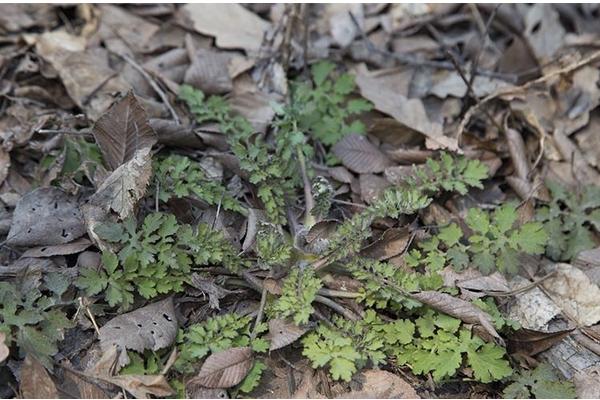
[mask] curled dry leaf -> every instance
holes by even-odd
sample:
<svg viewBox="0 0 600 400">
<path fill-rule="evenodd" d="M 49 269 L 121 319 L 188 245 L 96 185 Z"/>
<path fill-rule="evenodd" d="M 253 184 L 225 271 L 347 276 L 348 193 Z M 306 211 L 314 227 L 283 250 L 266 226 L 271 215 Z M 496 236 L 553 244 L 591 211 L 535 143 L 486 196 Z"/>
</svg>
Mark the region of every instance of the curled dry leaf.
<svg viewBox="0 0 600 400">
<path fill-rule="evenodd" d="M 205 361 L 196 377 L 192 378 L 191 383 L 214 389 L 219 388 L 229 388 L 235 386 L 243 380 L 251 369 L 253 362 L 253 356 L 251 347 L 234 347 L 226 350 L 211 354 Z"/>
<path fill-rule="evenodd" d="M 309 330 L 308 329 L 298 326 L 292 322 L 289 322 L 283 319 L 273 319 L 269 321 L 269 329 L 268 338 L 270 342 L 270 346 L 269 350 L 272 351 L 282 348 L 294 342 Z"/>
<path fill-rule="evenodd" d="M 345 167 L 357 173 L 376 173 L 383 172 L 390 162 L 386 155 L 370 142 L 366 137 L 356 134 L 346 136 L 333 146 L 332 150 L 335 155 L 340 158 Z"/>
<path fill-rule="evenodd" d="M 85 232 L 85 226 L 82 214 L 75 198 L 71 197 L 61 190 L 53 187 L 37 189 L 23 196 L 16 206 L 10 230 L 7 239 L 7 244 L 14 246 L 33 246 L 56 245 L 67 243 L 82 236 Z"/>
<path fill-rule="evenodd" d="M 20 385 L 19 387 L 23 398 L 42 399 L 49 399 L 58 398 L 58 393 L 55 384 L 43 365 L 39 361 L 29 354 L 25 358 L 20 371 Z"/>
<path fill-rule="evenodd" d="M 408 245 L 410 240 L 410 233 L 408 228 L 389 228 L 375 241 L 362 249 L 360 255 L 380 260 L 386 260 L 404 252 Z"/>
<path fill-rule="evenodd" d="M 459 319 L 468 324 L 477 324 L 482 326 L 486 332 L 502 343 L 502 340 L 492 324 L 492 320 L 489 314 L 467 301 L 456 298 L 446 293 L 431 291 L 423 291 L 416 293 L 409 294 L 412 298 L 430 306 L 437 310 Z"/>
<path fill-rule="evenodd" d="M 89 204 L 86 205 L 88 210 L 84 210 L 86 221 L 88 225 L 88 231 L 93 239 L 96 237 L 90 224 L 97 221 L 99 218 L 93 215 L 94 211 L 98 212 L 100 216 L 105 216 L 112 211 L 116 212 L 120 219 L 124 219 L 131 215 L 137 203 L 144 195 L 152 174 L 150 148 L 146 147 L 137 151 L 133 158 L 113 171 L 100 186 L 94 195 L 90 197 Z M 89 210 L 92 207 L 97 210 Z"/>
<path fill-rule="evenodd" d="M 521 328 L 510 335 L 507 341 L 508 349 L 510 353 L 522 353 L 531 356 L 533 356 L 546 350 L 553 346 L 556 343 L 561 341 L 573 331 L 573 329 L 563 330 L 552 332 L 547 332 L 539 331 L 523 328 Z"/>
<path fill-rule="evenodd" d="M 115 104 L 97 121 L 92 130 L 93 135 L 101 150 L 104 158 L 110 169 L 115 170 L 124 163 L 133 159 L 139 149 L 150 148 L 157 140 L 156 134 L 150 125 L 145 111 L 136 98 L 131 90 L 126 96 Z"/>
<path fill-rule="evenodd" d="M 131 349 L 142 353 L 145 349 L 158 350 L 164 348 L 172 344 L 176 337 L 178 326 L 172 296 L 166 299 L 114 318 L 100 328 L 100 346 L 105 353 L 115 344 L 121 352 L 119 358 L 119 366 L 125 366 L 129 361 L 126 350 Z"/>
</svg>

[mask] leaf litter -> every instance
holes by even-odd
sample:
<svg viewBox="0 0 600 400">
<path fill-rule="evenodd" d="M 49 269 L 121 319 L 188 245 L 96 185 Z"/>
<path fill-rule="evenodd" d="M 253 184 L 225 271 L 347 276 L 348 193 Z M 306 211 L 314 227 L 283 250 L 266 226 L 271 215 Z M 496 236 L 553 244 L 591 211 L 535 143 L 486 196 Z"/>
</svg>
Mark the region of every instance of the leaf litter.
<svg viewBox="0 0 600 400">
<path fill-rule="evenodd" d="M 2 203 L 0 265 L 0 394 L 4 397 L 115 397 L 121 390 L 134 397 L 293 397 L 388 398 L 597 396 L 600 357 L 598 252 L 600 248 L 598 104 L 597 7 L 573 4 L 433 5 L 136 4 L 124 5 L 4 5 L 0 16 L 2 113 L 0 120 L 0 199 Z"/>
</svg>

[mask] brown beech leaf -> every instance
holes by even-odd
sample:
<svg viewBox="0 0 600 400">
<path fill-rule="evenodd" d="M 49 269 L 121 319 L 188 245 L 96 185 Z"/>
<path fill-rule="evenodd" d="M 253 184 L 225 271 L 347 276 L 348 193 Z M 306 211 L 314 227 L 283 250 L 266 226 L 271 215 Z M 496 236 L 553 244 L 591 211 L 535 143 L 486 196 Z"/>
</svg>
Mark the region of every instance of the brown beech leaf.
<svg viewBox="0 0 600 400">
<path fill-rule="evenodd" d="M 218 94 L 222 94 L 230 92 L 233 88 L 232 78 L 229 73 L 226 67 L 232 57 L 230 53 L 220 52 L 204 49 L 197 49 L 193 57 L 190 65 L 185 74 L 184 83 L 191 85 L 209 95 Z"/>
<path fill-rule="evenodd" d="M 437 310 L 459 319 L 466 323 L 473 324 L 480 324 L 488 333 L 501 342 L 502 340 L 493 326 L 491 317 L 485 312 L 471 303 L 467 301 L 454 297 L 448 294 L 434 291 L 424 291 L 410 294 L 412 298 L 430 306 Z"/>
<path fill-rule="evenodd" d="M 202 366 L 197 376 L 192 379 L 194 384 L 198 384 L 208 388 L 229 388 L 234 386 L 241 382 L 246 376 L 253 364 L 252 348 L 248 347 L 234 347 L 226 350 L 211 354 L 206 360 Z"/>
<path fill-rule="evenodd" d="M 100 345 L 104 353 L 115 345 L 120 349 L 119 366 L 125 366 L 129 361 L 126 350 L 134 350 L 141 353 L 147 348 L 155 351 L 169 346 L 175 339 L 178 327 L 172 296 L 164 300 L 150 304 L 135 311 L 117 316 L 104 325 L 99 332 Z"/>
<path fill-rule="evenodd" d="M 101 150 L 104 158 L 111 169 L 114 170 L 124 163 L 132 159 L 138 150 L 146 147 L 150 148 L 157 140 L 156 134 L 149 124 L 148 118 L 145 111 L 131 91 L 125 97 L 115 104 L 103 115 L 97 121 L 92 130 L 93 135 Z"/>
<path fill-rule="evenodd" d="M 298 326 L 292 322 L 289 322 L 283 319 L 273 319 L 269 321 L 269 331 L 268 336 L 270 343 L 270 352 L 286 346 L 294 342 L 309 330 L 308 329 Z"/>
<path fill-rule="evenodd" d="M 363 256 L 380 260 L 385 260 L 401 254 L 406 248 L 410 240 L 410 231 L 406 228 L 389 228 L 375 241 L 362 249 L 360 253 Z"/>
<path fill-rule="evenodd" d="M 555 344 L 570 334 L 575 329 L 570 329 L 553 332 L 545 332 L 521 328 L 508 337 L 507 343 L 509 352 L 512 353 L 522 353 L 531 356 L 533 356 L 550 348 Z"/>
<path fill-rule="evenodd" d="M 20 376 L 20 385 L 19 387 L 23 398 L 49 399 L 58 398 L 58 393 L 55 385 L 53 381 L 43 365 L 39 361 L 29 354 L 25 358 L 25 359 L 21 367 Z"/>
<path fill-rule="evenodd" d="M 332 150 L 335 155 L 340 158 L 344 166 L 353 171 L 359 173 L 378 173 L 383 172 L 390 162 L 386 155 L 370 142 L 366 137 L 356 134 L 346 136 L 333 146 Z"/>
</svg>

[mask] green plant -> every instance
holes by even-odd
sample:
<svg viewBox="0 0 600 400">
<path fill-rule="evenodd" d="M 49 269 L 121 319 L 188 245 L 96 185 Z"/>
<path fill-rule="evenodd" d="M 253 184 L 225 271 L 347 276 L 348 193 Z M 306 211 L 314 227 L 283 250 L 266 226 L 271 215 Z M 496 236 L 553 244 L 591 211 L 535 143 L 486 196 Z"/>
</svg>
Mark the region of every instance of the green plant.
<svg viewBox="0 0 600 400">
<path fill-rule="evenodd" d="M 501 313 L 492 297 L 488 297 L 484 299 L 476 299 L 471 302 L 489 314 L 492 318 L 495 328 L 498 330 L 506 329 L 517 330 L 521 328 L 521 325 L 517 321 L 506 318 Z"/>
<path fill-rule="evenodd" d="M 141 375 L 154 375 L 159 374 L 162 368 L 162 363 L 160 358 L 154 351 L 146 350 L 143 355 L 140 354 L 134 351 L 128 351 L 128 356 L 130 360 L 129 364 L 128 364 L 119 371 L 119 374 L 124 375 L 128 374 Z"/>
<path fill-rule="evenodd" d="M 187 157 L 176 155 L 172 155 L 154 163 L 154 172 L 158 190 L 158 197 L 161 201 L 165 202 L 172 198 L 180 198 L 188 196 L 194 196 L 210 205 L 214 205 L 221 204 L 223 209 L 239 212 L 245 215 L 247 211 L 238 200 L 231 196 L 220 182 L 207 177 L 200 164 Z"/>
<path fill-rule="evenodd" d="M 415 324 L 407 320 L 398 320 L 392 323 L 384 323 L 373 310 L 367 310 L 363 318 L 359 321 L 349 321 L 339 317 L 334 317 L 332 326 L 320 324 L 315 331 L 307 335 L 302 341 L 304 349 L 303 354 L 311 361 L 314 368 L 328 366 L 333 379 L 349 381 L 355 372 L 370 363 L 375 367 L 383 363 L 386 359 L 386 352 L 389 347 L 398 344 L 405 344 L 411 342 Z"/>
<path fill-rule="evenodd" d="M 414 167 L 414 175 L 406 178 L 407 184 L 412 187 L 419 187 L 425 192 L 430 193 L 434 193 L 441 190 L 448 191 L 454 191 L 464 195 L 467 193 L 469 187 L 483 188 L 481 181 L 488 177 L 488 169 L 486 165 L 477 160 L 473 160 L 462 157 L 454 157 L 445 152 L 441 152 L 440 161 L 430 157 L 426 162 L 424 166 Z"/>
<path fill-rule="evenodd" d="M 510 384 L 504 389 L 503 394 L 504 398 L 541 398 L 545 399 L 550 398 L 576 398 L 575 388 L 572 382 L 560 379 L 557 374 L 550 365 L 542 363 L 537 366 L 534 370 L 522 370 L 513 377 L 514 382 Z"/>
<path fill-rule="evenodd" d="M 253 391 L 258 385 L 262 376 L 263 371 L 267 368 L 267 365 L 261 361 L 256 360 L 247 375 L 241 383 L 237 386 L 237 390 L 244 393 L 249 393 Z M 237 397 L 236 395 L 232 397 Z"/>
<path fill-rule="evenodd" d="M 5 343 L 8 347 L 15 341 L 19 349 L 20 355 L 31 354 L 37 358 L 46 368 L 52 370 L 53 364 L 51 357 L 58 352 L 57 342 L 63 338 L 64 330 L 73 326 L 72 322 L 66 317 L 65 313 L 58 308 L 62 304 L 61 297 L 69 285 L 67 279 L 59 273 L 50 273 L 46 277 L 42 290 L 50 293 L 45 296 L 39 288 L 19 288 L 14 284 L 7 282 L 0 282 L 0 331 L 6 335 Z"/>
<path fill-rule="evenodd" d="M 467 253 L 468 247 L 460 242 L 463 236 L 463 232 L 457 224 L 452 223 L 444 227 L 440 228 L 438 234 L 426 241 L 418 243 L 419 249 L 412 249 L 407 255 L 405 259 L 407 264 L 414 268 L 422 267 L 428 271 L 439 271 L 445 267 L 450 262 L 456 270 L 460 270 L 467 266 L 469 261 L 469 257 Z"/>
<path fill-rule="evenodd" d="M 469 210 L 465 221 L 473 233 L 468 239 L 470 244 L 469 251 L 472 255 L 471 260 L 483 273 L 492 273 L 495 269 L 505 273 L 516 273 L 517 271 L 519 253 L 542 254 L 547 240 L 547 236 L 542 224 L 538 222 L 529 222 L 516 227 L 517 211 L 514 203 L 507 203 L 496 209 L 491 215 L 480 209 L 473 208 Z"/>
<path fill-rule="evenodd" d="M 104 291 L 104 296 L 110 306 L 120 305 L 124 309 L 128 308 L 133 302 L 134 291 L 148 299 L 160 294 L 181 291 L 191 272 L 192 267 L 220 264 L 235 272 L 239 272 L 243 264 L 232 245 L 225 239 L 222 233 L 214 230 L 205 224 L 201 224 L 195 229 L 188 225 L 179 225 L 174 215 L 159 213 L 148 214 L 139 230 L 134 219 L 130 218 L 121 224 L 113 223 L 99 225 L 94 232 L 103 240 L 122 246 L 116 255 L 109 250 L 102 252 L 102 269 L 83 269 L 77 283 L 80 288 L 85 290 L 89 297 Z"/>
<path fill-rule="evenodd" d="M 281 295 L 273 305 L 270 311 L 278 318 L 283 318 L 292 317 L 295 324 L 299 325 L 307 323 L 311 315 L 314 311 L 312 304 L 318 291 L 322 287 L 322 282 L 316 275 L 313 269 L 302 269 L 298 267 L 293 268 L 284 282 Z"/>
<path fill-rule="evenodd" d="M 285 200 L 301 182 L 298 172 L 300 168 L 298 164 L 298 157 L 310 158 L 312 151 L 310 147 L 305 145 L 305 136 L 298 128 L 295 119 L 282 108 L 278 109 L 278 116 L 274 124 L 278 128 L 271 146 L 259 134 L 255 134 L 251 124 L 241 116 L 234 116 L 228 104 L 224 98 L 215 96 L 205 97 L 202 92 L 187 85 L 182 85 L 180 95 L 195 116 L 198 122 L 216 122 L 223 133 L 227 135 L 230 148 L 239 161 L 241 169 L 248 174 L 247 180 L 258 187 L 257 194 L 263 204 L 267 215 L 272 222 L 280 224 L 285 222 Z"/>
<path fill-rule="evenodd" d="M 375 219 L 387 217 L 396 218 L 402 214 L 411 214 L 429 205 L 432 199 L 423 194 L 420 190 L 412 188 L 403 188 L 393 187 L 384 191 L 377 200 L 363 211 L 354 215 L 353 217 L 343 222 L 331 237 L 327 254 L 330 258 L 330 262 L 343 259 L 349 256 L 356 254 L 362 247 L 365 240 L 371 236 L 371 225 Z"/>
<path fill-rule="evenodd" d="M 268 223 L 260 223 L 256 238 L 256 252 L 259 258 L 258 263 L 259 266 L 264 269 L 269 269 L 273 266 L 283 266 L 288 264 L 292 258 L 293 252 L 293 248 L 282 232 L 275 225 Z"/>
<path fill-rule="evenodd" d="M 327 61 L 321 61 L 311 66 L 312 83 L 303 81 L 295 81 L 292 85 L 292 112 L 298 122 L 298 127 L 303 131 L 307 132 L 327 146 L 334 144 L 346 135 L 352 133 L 357 133 L 361 134 L 365 132 L 365 125 L 359 120 L 350 121 L 351 117 L 371 110 L 372 106 L 370 102 L 364 99 L 349 99 L 348 97 L 356 88 L 353 76 L 347 73 L 341 74 L 335 79 L 331 77 L 336 65 Z"/>
<path fill-rule="evenodd" d="M 547 181 L 546 185 L 550 191 L 552 198 L 549 204 L 541 207 L 537 210 L 536 219 L 544 223 L 544 229 L 548 234 L 549 238 L 545 253 L 554 260 L 561 261 L 567 261 L 573 259 L 580 251 L 591 249 L 596 245 L 589 227 L 593 227 L 600 232 L 600 187 L 591 185 L 583 187 L 581 191 L 574 191 L 568 190 L 558 182 Z"/>
<path fill-rule="evenodd" d="M 202 323 L 191 325 L 186 332 L 180 330 L 178 337 L 179 356 L 174 365 L 175 369 L 186 374 L 193 373 L 198 362 L 211 353 L 226 350 L 233 347 L 251 346 L 255 352 L 264 352 L 268 350 L 269 344 L 265 339 L 257 337 L 252 338 L 252 318 L 248 316 L 241 316 L 235 313 L 230 313 L 210 318 Z M 265 323 L 261 323 L 256 330 L 256 334 L 264 333 L 268 328 Z"/>
<path fill-rule="evenodd" d="M 380 309 L 385 309 L 389 307 L 394 310 L 399 310 L 403 308 L 412 309 L 420 306 L 422 304 L 399 293 L 397 287 L 405 293 L 427 290 L 439 290 L 443 285 L 443 278 L 438 272 L 429 270 L 417 271 L 411 268 L 400 268 L 387 262 L 383 262 L 361 257 L 355 257 L 346 264 L 347 269 L 353 277 L 362 283 L 359 300 L 368 306 Z"/>
<path fill-rule="evenodd" d="M 409 364 L 414 374 L 424 374 L 431 373 L 435 381 L 439 381 L 454 376 L 457 370 L 464 364 L 469 366 L 473 371 L 474 378 L 480 381 L 486 383 L 504 378 L 512 374 L 512 370 L 508 362 L 505 358 L 506 354 L 504 349 L 492 343 L 486 343 L 477 336 L 473 336 L 469 330 L 461 326 L 461 322 L 454 318 L 428 310 L 415 321 L 417 335 L 411 342 L 401 346 L 396 346 L 394 354 L 399 365 Z"/>
</svg>

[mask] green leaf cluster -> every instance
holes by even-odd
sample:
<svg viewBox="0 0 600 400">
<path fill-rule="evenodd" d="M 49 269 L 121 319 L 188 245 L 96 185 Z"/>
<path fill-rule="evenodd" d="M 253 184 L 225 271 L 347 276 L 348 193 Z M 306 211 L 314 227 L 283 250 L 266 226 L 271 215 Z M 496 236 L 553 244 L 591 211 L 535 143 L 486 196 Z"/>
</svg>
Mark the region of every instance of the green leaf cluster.
<svg viewBox="0 0 600 400">
<path fill-rule="evenodd" d="M 469 366 L 473 371 L 474 379 L 486 383 L 502 379 L 512 374 L 512 370 L 506 358 L 506 353 L 505 349 L 492 343 L 486 343 L 480 338 L 474 335 L 467 329 L 461 326 L 460 320 L 429 310 L 415 320 L 416 334 L 412 341 L 402 346 L 396 346 L 394 354 L 399 365 L 409 365 L 415 374 L 426 374 L 431 373 L 436 382 L 454 376 L 459 368 L 464 365 Z"/>
<path fill-rule="evenodd" d="M 44 285 L 41 289 L 50 293 L 47 295 L 43 294 L 40 288 L 19 288 L 14 284 L 7 282 L 0 282 L 0 331 L 6 334 L 5 342 L 8 347 L 15 341 L 19 349 L 20 355 L 30 354 L 34 356 L 47 368 L 52 370 L 53 364 L 51 357 L 58 352 L 57 343 L 63 339 L 64 330 L 73 326 L 72 322 L 66 316 L 57 306 L 62 304 L 61 297 L 69 285 L 67 279 L 59 273 L 51 273 L 46 276 Z"/>
<path fill-rule="evenodd" d="M 421 209 L 426 207 L 431 203 L 432 199 L 423 194 L 420 190 L 413 188 L 392 187 L 385 190 L 376 201 L 360 213 L 355 214 L 352 218 L 346 220 L 340 225 L 330 239 L 329 248 L 327 252 L 331 257 L 330 261 L 340 260 L 357 253 L 362 248 L 364 241 L 371 236 L 371 225 L 375 219 L 388 217 L 395 218 L 402 214 L 411 214 Z"/>
<path fill-rule="evenodd" d="M 135 375 L 152 375 L 159 374 L 163 367 L 161 359 L 156 352 L 147 349 L 142 356 L 140 353 L 133 351 L 128 351 L 128 356 L 130 360 L 129 364 L 128 364 L 119 371 L 119 374 L 124 375 L 130 374 Z"/>
<path fill-rule="evenodd" d="M 478 299 L 472 300 L 472 303 L 484 311 L 491 316 L 494 327 L 498 330 L 509 329 L 513 330 L 517 330 L 521 328 L 519 322 L 514 320 L 505 318 L 500 311 L 493 298 L 492 297 L 488 297 L 484 299 Z"/>
<path fill-rule="evenodd" d="M 251 334 L 252 326 L 252 318 L 234 313 L 229 313 L 223 315 L 210 318 L 201 323 L 192 325 L 184 333 L 181 329 L 178 336 L 179 356 L 174 365 L 175 369 L 183 373 L 189 374 L 194 372 L 199 362 L 205 357 L 212 353 L 222 351 L 234 347 L 250 346 L 257 353 L 268 351 L 269 345 L 265 339 L 257 337 L 253 339 Z M 268 330 L 267 324 L 260 323 L 256 331 L 257 335 Z"/>
<path fill-rule="evenodd" d="M 194 161 L 187 157 L 178 155 L 171 155 L 154 163 L 154 174 L 158 190 L 158 197 L 161 201 L 165 202 L 172 198 L 182 198 L 188 196 L 193 196 L 203 201 L 209 205 L 214 205 L 221 204 L 222 209 L 234 211 L 246 214 L 247 212 L 240 202 L 232 196 L 222 184 L 216 180 L 208 178 L 199 163 Z"/>
<path fill-rule="evenodd" d="M 285 223 L 285 201 L 301 183 L 297 158 L 300 153 L 302 157 L 310 158 L 312 149 L 305 144 L 304 134 L 298 128 L 295 119 L 288 113 L 282 110 L 275 123 L 277 130 L 272 143 L 268 143 L 260 134 L 255 134 L 251 124 L 243 117 L 233 114 L 227 102 L 223 97 L 213 96 L 206 98 L 202 92 L 187 85 L 182 85 L 179 97 L 186 102 L 191 112 L 195 115 L 198 122 L 214 122 L 218 124 L 221 131 L 227 135 L 230 148 L 239 161 L 241 169 L 248 174 L 248 181 L 257 186 L 257 194 L 265 209 L 267 215 L 273 223 Z"/>
<path fill-rule="evenodd" d="M 78 287 L 85 290 L 88 297 L 103 292 L 109 306 L 119 305 L 124 309 L 130 307 L 134 299 L 134 291 L 148 300 L 160 294 L 183 291 L 183 284 L 188 280 L 192 267 L 220 264 L 235 272 L 239 271 L 243 264 L 232 245 L 225 239 L 222 233 L 214 230 L 205 224 L 201 224 L 195 229 L 188 225 L 181 225 L 177 223 L 175 216 L 162 213 L 153 213 L 146 216 L 139 230 L 134 219 L 130 218 L 123 222 L 100 225 L 94 231 L 101 239 L 122 246 L 116 255 L 108 249 L 102 253 L 102 269 L 83 269 L 77 282 Z"/>
<path fill-rule="evenodd" d="M 579 252 L 596 247 L 590 227 L 600 231 L 600 187 L 591 185 L 583 187 L 582 190 L 576 191 L 569 190 L 557 182 L 547 181 L 546 185 L 550 191 L 552 198 L 549 204 L 538 209 L 536 215 L 536 219 L 544 223 L 544 229 L 548 234 L 548 243 L 546 249 L 547 256 L 556 261 L 568 261 L 574 258 Z"/>
<path fill-rule="evenodd" d="M 409 252 L 406 258 L 407 264 L 413 267 L 423 266 L 430 270 L 439 270 L 448 265 L 452 265 L 454 269 L 460 270 L 471 264 L 478 268 L 481 272 L 488 274 L 497 270 L 504 273 L 513 274 L 517 272 L 519 254 L 523 253 L 538 255 L 543 253 L 547 237 L 542 224 L 538 222 L 528 222 L 520 226 L 516 224 L 518 217 L 516 208 L 514 203 L 506 203 L 491 213 L 475 208 L 469 209 L 465 221 L 472 233 L 468 237 L 457 224 L 453 223 L 441 228 L 438 234 L 427 241 L 419 244 L 419 249 L 414 249 Z"/>
<path fill-rule="evenodd" d="M 321 61 L 311 66 L 312 83 L 304 81 L 296 81 L 292 83 L 292 111 L 298 122 L 298 126 L 302 131 L 307 132 L 326 145 L 333 145 L 345 136 L 351 133 L 361 134 L 365 132 L 365 125 L 359 120 L 350 118 L 371 110 L 373 105 L 367 100 L 360 98 L 350 99 L 349 95 L 357 89 L 352 74 L 344 73 L 334 78 L 335 64 L 327 61 Z"/>
<path fill-rule="evenodd" d="M 468 239 L 470 244 L 469 249 L 472 263 L 484 273 L 490 273 L 496 270 L 506 273 L 513 274 L 518 271 L 518 257 L 519 253 L 538 255 L 543 253 L 547 239 L 547 235 L 542 224 L 538 222 L 528 222 L 517 227 L 515 226 L 518 216 L 514 203 L 506 203 L 498 208 L 491 214 L 479 209 L 473 208 L 469 210 L 465 221 L 473 233 Z"/>
<path fill-rule="evenodd" d="M 281 295 L 272 306 L 270 312 L 277 318 L 286 318 L 291 317 L 296 325 L 306 324 L 314 310 L 312 304 L 318 291 L 322 286 L 322 281 L 316 275 L 313 269 L 305 269 L 297 267 L 291 270 L 284 282 Z"/>
<path fill-rule="evenodd" d="M 549 399 L 554 398 L 558 399 L 573 398 L 577 397 L 576 396 L 574 383 L 560 378 L 550 365 L 543 363 L 537 366 L 534 370 L 523 370 L 514 377 L 514 382 L 507 386 L 503 392 L 503 397 L 508 399 L 513 398 L 520 398 L 518 399 L 528 398 Z"/>
<path fill-rule="evenodd" d="M 258 258 L 258 265 L 263 269 L 269 269 L 274 266 L 283 266 L 288 265 L 293 255 L 293 247 L 278 227 L 269 223 L 262 222 L 260 223 L 256 238 L 256 251 Z"/>
<path fill-rule="evenodd" d="M 410 187 L 420 187 L 425 193 L 435 193 L 441 190 L 457 192 L 463 195 L 467 193 L 469 187 L 483 188 L 482 181 L 488 177 L 488 169 L 486 165 L 477 160 L 472 160 L 461 156 L 455 157 L 445 152 L 442 152 L 439 160 L 430 157 L 426 162 L 424 166 L 414 167 L 414 175 L 405 179 Z"/>
<path fill-rule="evenodd" d="M 422 271 L 406 268 L 400 268 L 390 263 L 361 257 L 355 257 L 345 265 L 353 277 L 362 283 L 359 300 L 368 306 L 380 309 L 390 308 L 397 311 L 403 309 L 413 309 L 421 306 L 421 303 L 404 296 L 398 292 L 398 287 L 405 293 L 427 290 L 439 290 L 443 285 L 443 278 L 437 271 L 427 270 Z"/>
<path fill-rule="evenodd" d="M 317 329 L 309 334 L 302 340 L 303 348 L 303 354 L 311 361 L 314 368 L 328 366 L 332 379 L 350 381 L 353 374 L 364 367 L 369 363 L 376 367 L 385 362 L 387 356 L 386 352 L 391 346 L 407 344 L 411 341 L 414 330 L 414 324 L 407 320 L 398 320 L 391 323 L 386 323 L 372 310 L 367 310 L 362 321 L 349 321 L 337 316 L 333 318 L 333 325 L 320 324 Z"/>
</svg>

